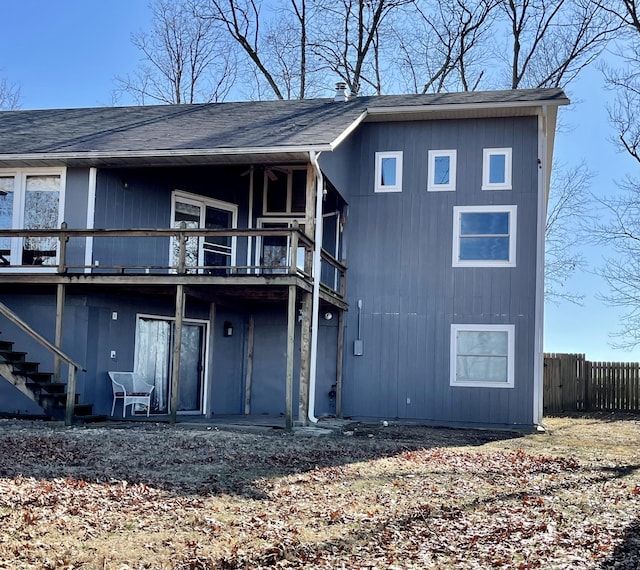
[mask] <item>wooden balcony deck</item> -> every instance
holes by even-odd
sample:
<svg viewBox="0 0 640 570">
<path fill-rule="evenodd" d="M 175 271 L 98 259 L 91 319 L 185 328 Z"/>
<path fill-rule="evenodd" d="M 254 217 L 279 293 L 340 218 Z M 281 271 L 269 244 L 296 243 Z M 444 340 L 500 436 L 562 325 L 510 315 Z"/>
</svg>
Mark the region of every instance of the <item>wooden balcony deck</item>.
<svg viewBox="0 0 640 570">
<path fill-rule="evenodd" d="M 177 285 L 184 286 L 191 295 L 208 300 L 229 303 L 248 301 L 257 303 L 279 301 L 286 302 L 290 285 L 308 293 L 313 289 L 312 266 L 314 242 L 298 228 L 282 229 L 238 229 L 216 230 L 194 229 L 63 229 L 57 230 L 0 230 L 0 244 L 12 244 L 12 249 L 0 249 L 0 287 L 4 290 L 30 291 L 60 285 L 67 285 L 67 292 L 117 290 L 148 294 L 173 295 Z M 285 238 L 287 243 L 286 264 L 257 264 L 195 265 L 188 262 L 187 244 L 202 243 L 207 239 L 233 239 L 237 243 L 244 239 L 245 250 L 251 247 L 255 253 L 259 241 L 271 238 Z M 346 265 L 322 249 L 322 275 L 331 277 L 320 282 L 320 298 L 322 302 L 345 311 Z M 127 263 L 128 243 L 134 249 L 140 250 L 141 239 L 163 239 L 169 259 L 169 247 L 175 247 L 174 264 Z M 111 251 L 109 264 L 74 264 L 71 258 L 102 239 L 118 239 L 116 251 Z M 23 254 L 19 260 L 30 264 L 12 264 L 16 257 L 11 251 L 19 248 L 25 238 L 54 238 L 56 249 L 50 249 L 39 256 L 34 250 Z M 70 239 L 75 246 L 75 255 L 70 255 L 68 246 Z M 297 263 L 304 249 L 304 265 Z M 46 264 L 32 264 L 37 259 L 44 259 Z"/>
</svg>

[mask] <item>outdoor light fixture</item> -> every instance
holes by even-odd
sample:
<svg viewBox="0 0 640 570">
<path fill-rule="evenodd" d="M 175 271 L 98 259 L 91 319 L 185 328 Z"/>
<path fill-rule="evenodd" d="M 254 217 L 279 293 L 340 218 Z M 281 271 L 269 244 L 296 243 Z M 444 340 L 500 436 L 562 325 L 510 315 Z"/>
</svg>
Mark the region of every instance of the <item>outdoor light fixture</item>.
<svg viewBox="0 0 640 570">
<path fill-rule="evenodd" d="M 233 326 L 231 322 L 227 321 L 224 322 L 223 332 L 223 336 L 225 337 L 229 337 L 233 336 Z"/>
<path fill-rule="evenodd" d="M 330 312 L 326 312 L 324 315 L 324 319 L 328 321 L 332 319 L 333 318 L 333 314 Z"/>
</svg>

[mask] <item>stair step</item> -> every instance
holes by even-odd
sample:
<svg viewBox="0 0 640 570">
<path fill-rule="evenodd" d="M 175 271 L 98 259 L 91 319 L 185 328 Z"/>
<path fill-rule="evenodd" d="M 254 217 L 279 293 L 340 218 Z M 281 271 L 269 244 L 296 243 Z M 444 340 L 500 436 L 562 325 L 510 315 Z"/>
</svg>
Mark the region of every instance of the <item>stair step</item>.
<svg viewBox="0 0 640 570">
<path fill-rule="evenodd" d="M 74 415 L 78 417 L 89 416 L 93 414 L 93 404 L 76 404 L 74 408 Z"/>
<path fill-rule="evenodd" d="M 29 382 L 28 380 L 27 384 L 32 390 L 36 390 L 40 392 L 44 391 L 49 394 L 64 394 L 66 389 L 66 384 L 57 382 Z"/>
<path fill-rule="evenodd" d="M 6 350 L 2 350 L 0 347 L 0 359 L 3 359 L 5 362 L 13 364 L 24 361 L 27 354 L 26 352 L 22 352 Z"/>
<path fill-rule="evenodd" d="M 30 372 L 23 375 L 30 380 L 35 383 L 49 383 L 53 382 L 54 374 L 47 372 Z"/>
<path fill-rule="evenodd" d="M 38 372 L 39 362 L 23 361 L 19 362 L 15 362 L 11 363 L 14 371 L 20 374 L 25 374 L 36 373 Z"/>
<path fill-rule="evenodd" d="M 2 350 L 11 351 L 14 343 L 9 341 L 0 341 L 0 350 Z"/>
</svg>

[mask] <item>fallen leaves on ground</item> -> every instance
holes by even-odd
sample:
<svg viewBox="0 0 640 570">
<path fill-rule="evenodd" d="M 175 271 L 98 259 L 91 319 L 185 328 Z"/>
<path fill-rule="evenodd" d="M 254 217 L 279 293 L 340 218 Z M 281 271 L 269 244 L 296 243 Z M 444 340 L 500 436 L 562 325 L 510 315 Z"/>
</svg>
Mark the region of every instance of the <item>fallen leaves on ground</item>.
<svg viewBox="0 0 640 570">
<path fill-rule="evenodd" d="M 157 425 L 129 425 L 127 429 L 109 427 L 63 428 L 55 424 L 12 421 L 0 421 L 0 568 L 89 569 L 171 569 L 190 570 L 282 568 L 409 569 L 416 568 L 505 569 L 566 568 L 640 568 L 640 421 L 629 417 L 619 421 L 556 419 L 547 434 L 527 435 L 400 426 L 359 426 L 327 438 L 303 438 L 278 432 L 261 434 Z M 352 437 L 358 430 L 368 437 Z"/>
</svg>

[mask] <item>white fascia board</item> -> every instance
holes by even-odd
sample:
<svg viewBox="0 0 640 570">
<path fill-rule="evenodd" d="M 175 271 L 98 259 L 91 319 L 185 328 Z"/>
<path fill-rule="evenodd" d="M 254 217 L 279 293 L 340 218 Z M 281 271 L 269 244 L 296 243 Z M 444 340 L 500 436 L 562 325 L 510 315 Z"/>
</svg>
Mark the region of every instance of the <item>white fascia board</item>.
<svg viewBox="0 0 640 570">
<path fill-rule="evenodd" d="M 397 106 L 389 107 L 372 107 L 367 109 L 367 115 L 380 115 L 404 113 L 423 113 L 449 111 L 466 111 L 488 109 L 519 108 L 524 107 L 560 106 L 569 104 L 569 99 L 559 101 L 551 100 L 522 101 L 506 102 L 466 103 L 454 103 L 434 105 Z"/>
<path fill-rule="evenodd" d="M 355 120 L 335 139 L 329 145 L 331 150 L 333 150 L 347 138 L 364 120 L 367 116 L 369 112 L 365 111 Z"/>
<path fill-rule="evenodd" d="M 156 158 L 221 156 L 263 154 L 302 153 L 332 151 L 330 143 L 321 145 L 288 146 L 272 147 L 245 147 L 210 149 L 190 149 L 156 150 L 118 151 L 53 152 L 14 154 L 0 154 L 0 160 L 54 160 L 128 158 Z"/>
</svg>

